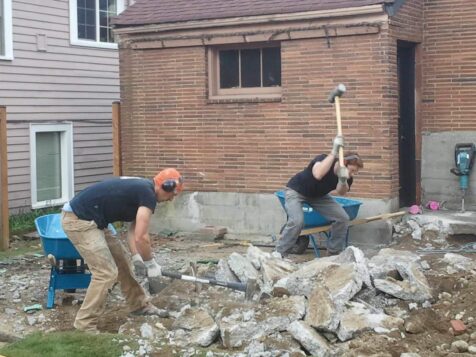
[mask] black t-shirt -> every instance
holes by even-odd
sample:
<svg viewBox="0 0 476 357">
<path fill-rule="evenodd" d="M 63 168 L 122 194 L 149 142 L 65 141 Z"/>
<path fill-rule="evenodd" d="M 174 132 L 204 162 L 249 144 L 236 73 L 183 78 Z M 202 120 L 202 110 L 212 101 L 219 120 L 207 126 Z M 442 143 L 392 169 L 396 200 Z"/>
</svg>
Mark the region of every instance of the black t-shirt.
<svg viewBox="0 0 476 357">
<path fill-rule="evenodd" d="M 338 160 L 336 158 L 331 168 L 321 180 L 317 180 L 312 173 L 312 169 L 315 163 L 322 161 L 328 156 L 323 154 L 315 157 L 304 170 L 298 173 L 291 178 L 287 184 L 288 187 L 304 196 L 312 198 L 321 197 L 336 189 L 338 182 L 338 178 L 334 171 L 334 166 Z M 353 179 L 352 177 L 347 180 L 349 187 L 352 185 Z"/>
<path fill-rule="evenodd" d="M 85 189 L 78 194 L 71 200 L 70 204 L 74 213 L 82 220 L 94 220 L 99 229 L 105 229 L 109 223 L 120 221 L 130 222 L 134 221 L 139 207 L 144 206 L 150 209 L 154 212 L 157 202 L 154 186 L 152 180 L 134 177 L 124 177 L 108 179 L 93 185 Z"/>
</svg>

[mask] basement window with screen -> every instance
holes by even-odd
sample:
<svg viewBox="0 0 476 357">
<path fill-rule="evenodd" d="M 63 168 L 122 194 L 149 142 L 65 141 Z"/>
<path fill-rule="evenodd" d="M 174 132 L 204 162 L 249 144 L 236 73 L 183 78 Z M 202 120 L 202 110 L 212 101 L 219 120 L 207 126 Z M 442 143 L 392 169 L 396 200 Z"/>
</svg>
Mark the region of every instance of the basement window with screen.
<svg viewBox="0 0 476 357">
<path fill-rule="evenodd" d="M 39 208 L 60 205 L 70 200 L 73 196 L 73 175 L 72 126 L 69 122 L 64 124 L 30 124 L 30 147 L 31 169 L 31 192 L 32 208 Z"/>
<path fill-rule="evenodd" d="M 209 71 L 210 75 L 210 98 L 280 98 L 281 94 L 281 50 L 279 46 L 275 46 L 231 47 L 227 47 L 213 48 L 209 50 L 210 67 Z"/>
</svg>

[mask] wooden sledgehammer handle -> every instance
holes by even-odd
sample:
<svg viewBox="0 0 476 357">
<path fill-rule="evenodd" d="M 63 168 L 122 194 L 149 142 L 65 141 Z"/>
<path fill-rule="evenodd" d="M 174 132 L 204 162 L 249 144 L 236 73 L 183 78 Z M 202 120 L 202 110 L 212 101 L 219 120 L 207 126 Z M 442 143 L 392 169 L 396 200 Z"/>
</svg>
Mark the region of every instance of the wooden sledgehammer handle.
<svg viewBox="0 0 476 357">
<path fill-rule="evenodd" d="M 331 103 L 335 103 L 336 112 L 337 128 L 337 136 L 343 136 L 342 129 L 341 120 L 340 101 L 340 97 L 345 93 L 346 89 L 345 84 L 338 84 L 335 88 L 329 95 L 328 100 Z M 344 156 L 343 149 L 341 146 L 339 149 L 339 165 L 344 168 Z"/>
<path fill-rule="evenodd" d="M 340 101 L 340 97 L 336 95 L 335 100 L 336 115 L 337 125 L 337 134 L 338 136 L 342 136 L 342 127 L 341 120 Z M 340 167 L 344 167 L 344 156 L 343 147 L 339 147 L 339 163 Z"/>
</svg>

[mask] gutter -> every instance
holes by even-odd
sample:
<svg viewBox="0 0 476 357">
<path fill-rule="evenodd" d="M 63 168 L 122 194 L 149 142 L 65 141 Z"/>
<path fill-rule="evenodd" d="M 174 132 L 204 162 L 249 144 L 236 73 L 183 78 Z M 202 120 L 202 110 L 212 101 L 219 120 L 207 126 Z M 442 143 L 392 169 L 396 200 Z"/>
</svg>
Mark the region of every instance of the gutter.
<svg viewBox="0 0 476 357">
<path fill-rule="evenodd" d="M 115 24 L 114 33 L 119 35 L 124 34 L 152 33 L 173 31 L 199 29 L 203 28 L 224 27 L 271 23 L 298 21 L 331 18 L 346 17 L 363 15 L 380 14 L 384 14 L 388 5 L 383 5 L 379 4 L 359 7 L 304 12 L 284 14 L 264 15 L 256 16 L 238 17 L 222 19 L 208 20 L 190 21 L 170 23 L 134 26 L 136 25 L 127 25 Z M 404 0 L 396 0 L 399 2 Z"/>
</svg>

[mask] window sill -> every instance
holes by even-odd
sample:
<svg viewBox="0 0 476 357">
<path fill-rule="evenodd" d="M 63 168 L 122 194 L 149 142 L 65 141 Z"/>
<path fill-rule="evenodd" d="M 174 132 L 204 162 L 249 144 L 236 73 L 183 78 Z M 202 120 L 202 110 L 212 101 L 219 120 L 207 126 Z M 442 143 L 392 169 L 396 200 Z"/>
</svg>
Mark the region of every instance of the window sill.
<svg viewBox="0 0 476 357">
<path fill-rule="evenodd" d="M 13 61 L 14 57 L 13 59 L 13 56 L 8 56 L 10 55 L 5 56 L 1 56 L 0 54 L 0 60 L 5 61 Z"/>
<path fill-rule="evenodd" d="M 117 49 L 118 47 L 117 43 L 106 43 L 93 41 L 79 40 L 72 40 L 70 44 L 75 46 L 90 47 L 98 48 L 111 49 Z"/>
<path fill-rule="evenodd" d="M 238 103 L 257 103 L 278 102 L 282 102 L 282 95 L 280 94 L 276 95 L 256 95 L 250 96 L 252 95 L 220 96 L 212 96 L 208 98 L 207 103 L 210 104 L 215 104 Z"/>
</svg>

